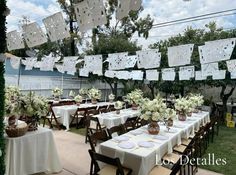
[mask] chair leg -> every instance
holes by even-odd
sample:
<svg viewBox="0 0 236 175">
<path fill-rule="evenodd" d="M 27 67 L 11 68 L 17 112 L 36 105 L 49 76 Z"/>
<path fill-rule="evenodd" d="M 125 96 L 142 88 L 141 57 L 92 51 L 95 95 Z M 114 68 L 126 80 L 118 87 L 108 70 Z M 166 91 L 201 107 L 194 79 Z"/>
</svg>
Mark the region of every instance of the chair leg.
<svg viewBox="0 0 236 175">
<path fill-rule="evenodd" d="M 78 115 L 76 118 L 76 129 L 78 129 L 79 121 Z"/>
</svg>

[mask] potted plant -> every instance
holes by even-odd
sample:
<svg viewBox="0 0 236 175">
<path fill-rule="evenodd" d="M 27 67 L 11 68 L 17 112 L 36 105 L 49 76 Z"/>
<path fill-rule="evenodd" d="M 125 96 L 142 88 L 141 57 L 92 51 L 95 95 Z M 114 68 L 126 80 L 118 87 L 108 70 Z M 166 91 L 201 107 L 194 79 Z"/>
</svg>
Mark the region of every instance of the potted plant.
<svg viewBox="0 0 236 175">
<path fill-rule="evenodd" d="M 83 97 L 79 95 L 77 95 L 74 99 L 78 106 L 79 106 L 83 99 Z"/>
<path fill-rule="evenodd" d="M 172 127 L 173 126 L 173 122 L 177 115 L 175 110 L 170 108 L 167 108 L 166 111 L 166 115 L 165 119 L 166 117 L 166 122 L 165 122 L 167 127 Z"/>
<path fill-rule="evenodd" d="M 84 99 L 88 93 L 88 89 L 84 88 L 82 88 L 79 90 L 79 93 Z"/>
<path fill-rule="evenodd" d="M 199 107 L 202 106 L 203 102 L 204 104 L 203 96 L 199 94 L 190 94 L 190 96 L 188 98 L 191 104 L 192 104 L 193 112 L 198 113 L 199 111 Z"/>
<path fill-rule="evenodd" d="M 112 103 L 114 101 L 115 97 L 115 95 L 111 93 L 108 97 L 109 98 L 109 102 Z"/>
<path fill-rule="evenodd" d="M 178 119 L 181 121 L 185 121 L 187 118 L 187 112 L 188 112 L 193 108 L 189 108 L 191 107 L 187 104 L 189 104 L 189 100 L 186 98 L 181 98 L 177 99 L 175 104 L 175 108 L 178 113 Z"/>
<path fill-rule="evenodd" d="M 52 90 L 52 94 L 54 98 L 54 100 L 59 100 L 61 95 L 63 94 L 63 90 L 57 87 Z"/>
<path fill-rule="evenodd" d="M 100 90 L 95 88 L 92 88 L 88 91 L 88 95 L 90 99 L 91 97 L 92 104 L 96 104 L 98 99 L 102 98 L 101 97 L 101 91 Z"/>
<path fill-rule="evenodd" d="M 143 92 L 139 89 L 135 89 L 135 90 L 127 94 L 126 99 L 128 102 L 128 103 L 132 105 L 132 109 L 135 110 L 137 110 L 138 106 L 142 103 L 143 97 Z"/>
<path fill-rule="evenodd" d="M 123 107 L 123 102 L 119 101 L 117 101 L 114 103 L 114 107 L 116 110 L 116 114 L 120 114 L 120 111 Z"/>
<path fill-rule="evenodd" d="M 163 103 L 162 99 L 158 98 L 153 99 L 155 100 L 148 100 L 146 99 L 144 103 L 140 106 L 141 111 L 141 115 L 140 118 L 145 120 L 149 120 L 150 122 L 150 124 L 148 126 L 148 132 L 151 134 L 158 134 L 160 130 L 160 128 L 158 124 L 159 121 L 163 120 L 166 114 L 166 108 L 167 108 L 165 103 Z"/>
</svg>

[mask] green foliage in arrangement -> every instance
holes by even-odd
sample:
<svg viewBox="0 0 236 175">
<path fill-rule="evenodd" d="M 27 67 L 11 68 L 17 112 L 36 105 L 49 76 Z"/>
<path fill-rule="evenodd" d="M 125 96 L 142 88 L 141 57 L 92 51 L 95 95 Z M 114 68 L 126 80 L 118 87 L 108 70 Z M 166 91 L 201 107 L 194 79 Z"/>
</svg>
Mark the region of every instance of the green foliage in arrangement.
<svg viewBox="0 0 236 175">
<path fill-rule="evenodd" d="M 5 84 L 4 75 L 4 63 L 2 62 L 0 62 L 0 153 L 3 153 L 1 154 L 0 155 L 0 174 L 5 174 L 5 165 L 4 161 L 5 149 L 4 130 L 4 122 L 3 124 L 4 118 L 4 88 Z M 6 49 L 6 29 L 5 25 L 6 21 L 6 16 L 4 16 L 4 13 L 6 9 L 6 0 L 1 0 L 0 3 L 0 53 L 4 53 Z"/>
</svg>

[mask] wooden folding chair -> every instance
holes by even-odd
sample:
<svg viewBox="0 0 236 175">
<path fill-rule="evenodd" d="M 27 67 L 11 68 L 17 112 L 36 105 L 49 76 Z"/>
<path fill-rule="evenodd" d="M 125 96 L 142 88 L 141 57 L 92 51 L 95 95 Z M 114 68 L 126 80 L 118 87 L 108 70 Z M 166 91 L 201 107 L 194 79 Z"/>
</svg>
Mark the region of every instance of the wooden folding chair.
<svg viewBox="0 0 236 175">
<path fill-rule="evenodd" d="M 61 117 L 59 116 L 58 116 L 54 113 L 53 108 L 53 107 L 57 106 L 61 106 L 61 104 L 49 104 L 49 110 L 47 116 L 44 117 L 43 127 L 45 126 L 46 120 L 47 120 L 50 126 L 50 128 L 54 128 L 53 127 L 52 121 L 55 121 L 56 125 L 59 130 L 61 129 L 60 124 L 57 119 Z"/>
<path fill-rule="evenodd" d="M 112 127 L 112 128 L 107 129 L 107 131 L 110 139 L 111 137 L 112 139 L 112 134 L 115 133 L 117 133 L 117 135 L 121 135 L 125 133 L 125 129 L 124 125 L 120 124 L 122 125 Z"/>
<path fill-rule="evenodd" d="M 82 108 L 78 108 L 74 114 L 70 116 L 72 117 L 72 119 L 70 123 L 71 126 L 73 123 L 75 119 L 76 121 L 76 127 L 78 130 L 79 123 L 79 119 L 80 119 L 84 118 L 86 111 L 86 109 Z"/>
</svg>

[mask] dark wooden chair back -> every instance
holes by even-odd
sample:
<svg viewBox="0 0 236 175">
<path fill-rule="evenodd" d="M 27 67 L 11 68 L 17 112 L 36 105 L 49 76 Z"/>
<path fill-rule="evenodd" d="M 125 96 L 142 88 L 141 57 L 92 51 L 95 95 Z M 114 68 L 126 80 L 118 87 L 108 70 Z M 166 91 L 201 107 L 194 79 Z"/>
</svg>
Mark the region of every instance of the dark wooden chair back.
<svg viewBox="0 0 236 175">
<path fill-rule="evenodd" d="M 117 135 L 121 135 L 125 133 L 125 129 L 124 125 L 120 124 L 122 125 L 112 127 L 112 128 L 107 129 L 108 134 L 109 138 L 112 138 L 112 134 L 115 133 L 117 133 Z"/>
<path fill-rule="evenodd" d="M 126 132 L 136 129 L 136 125 L 137 117 L 131 117 L 133 118 L 128 118 L 125 123 L 124 125 L 126 130 Z"/>
<path fill-rule="evenodd" d="M 96 152 L 95 148 L 97 144 L 98 141 L 107 141 L 109 138 L 105 130 L 101 131 L 100 131 L 93 133 L 89 133 L 88 136 L 89 143 L 92 151 Z"/>
</svg>

